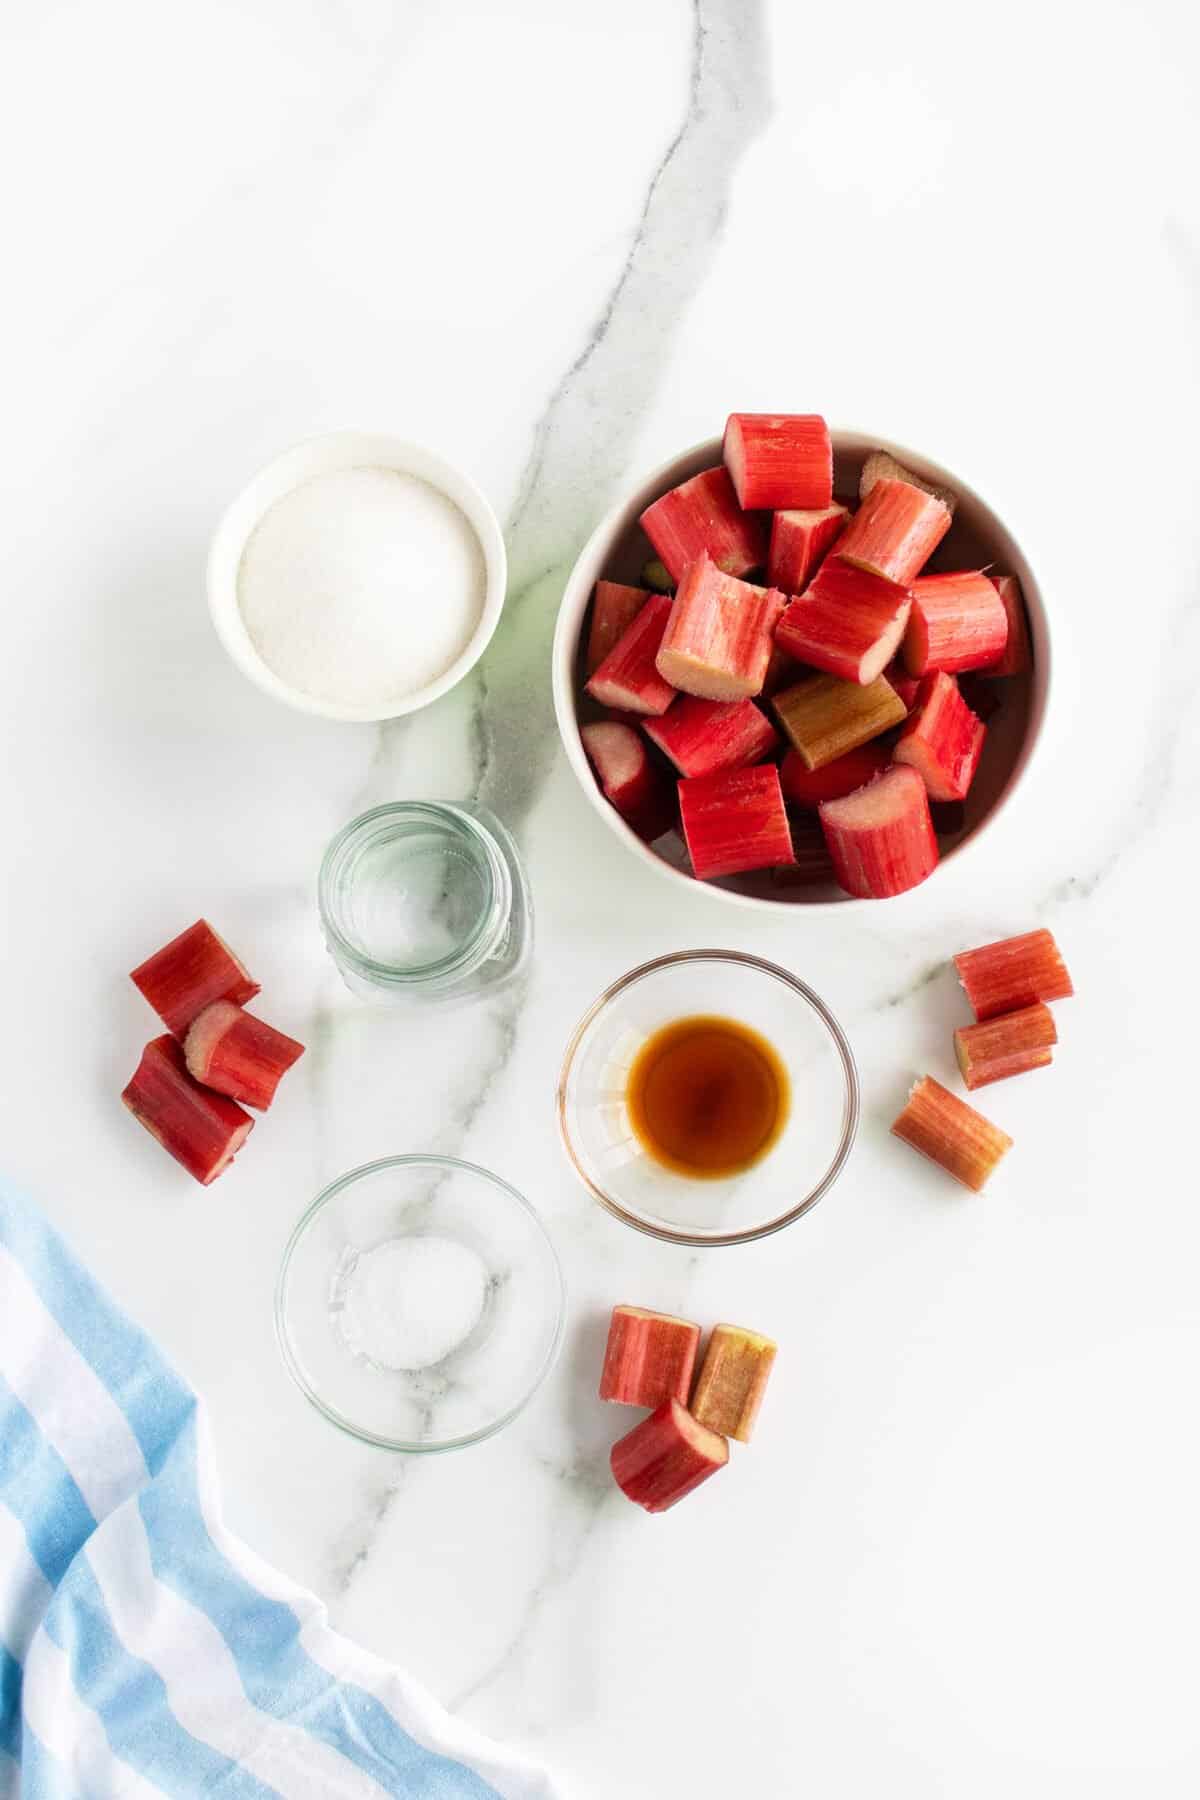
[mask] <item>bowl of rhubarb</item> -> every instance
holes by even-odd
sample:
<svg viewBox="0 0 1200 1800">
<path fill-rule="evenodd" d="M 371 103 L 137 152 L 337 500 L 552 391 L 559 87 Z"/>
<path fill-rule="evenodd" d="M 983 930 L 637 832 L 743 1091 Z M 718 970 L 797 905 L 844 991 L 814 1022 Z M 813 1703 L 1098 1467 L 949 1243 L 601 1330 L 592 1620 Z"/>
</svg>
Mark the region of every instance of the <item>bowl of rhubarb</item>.
<svg viewBox="0 0 1200 1800">
<path fill-rule="evenodd" d="M 356 1168 L 324 1189 L 299 1221 L 287 1245 L 275 1293 L 276 1334 L 286 1367 L 306 1397 L 334 1426 L 374 1446 L 412 1453 L 442 1452 L 484 1440 L 515 1418 L 543 1382 L 560 1348 L 565 1315 L 565 1289 L 559 1261 L 546 1229 L 529 1202 L 503 1179 L 474 1164 L 434 1155 L 400 1155 Z"/>
<path fill-rule="evenodd" d="M 563 1147 L 578 1177 L 610 1215 L 643 1232 L 672 1243 L 713 1247 L 748 1242 L 780 1230 L 808 1212 L 836 1181 L 854 1146 L 860 1107 L 858 1076 L 850 1046 L 837 1020 L 814 990 L 787 969 L 752 955 L 731 950 L 703 949 L 667 954 L 632 970 L 610 986 L 587 1011 L 566 1047 L 556 1096 Z"/>
<path fill-rule="evenodd" d="M 958 474 L 903 446 L 855 431 L 829 430 L 817 415 L 732 414 L 724 433 L 661 466 L 611 510 L 584 547 L 563 593 L 553 651 L 554 704 L 566 754 L 585 794 L 617 837 L 647 866 L 746 906 L 823 905 L 889 898 L 920 886 L 944 863 L 977 842 L 1025 777 L 1042 729 L 1049 692 L 1050 648 L 1044 604 L 1030 562 L 1009 527 Z"/>
</svg>

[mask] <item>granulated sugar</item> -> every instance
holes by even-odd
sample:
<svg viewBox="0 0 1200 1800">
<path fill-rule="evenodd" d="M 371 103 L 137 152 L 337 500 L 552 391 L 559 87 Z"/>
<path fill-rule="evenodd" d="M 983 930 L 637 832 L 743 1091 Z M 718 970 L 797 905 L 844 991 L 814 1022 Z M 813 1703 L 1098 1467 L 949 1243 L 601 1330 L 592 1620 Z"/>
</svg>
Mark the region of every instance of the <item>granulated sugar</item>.
<svg viewBox="0 0 1200 1800">
<path fill-rule="evenodd" d="M 480 543 L 468 519 L 448 497 L 418 477 L 380 467 L 357 467 L 318 475 L 280 498 L 267 511 L 246 543 L 238 574 L 238 605 L 252 642 L 262 660 L 290 688 L 328 704 L 380 709 L 421 689 L 444 673 L 464 650 L 481 619 L 487 575 Z"/>
<path fill-rule="evenodd" d="M 337 1325 L 349 1350 L 382 1368 L 410 1373 L 440 1363 L 472 1333 L 482 1315 L 489 1281 L 485 1264 L 472 1248 L 454 1239 L 431 1235 L 396 1238 L 379 1243 L 358 1256 L 342 1282 Z"/>
</svg>

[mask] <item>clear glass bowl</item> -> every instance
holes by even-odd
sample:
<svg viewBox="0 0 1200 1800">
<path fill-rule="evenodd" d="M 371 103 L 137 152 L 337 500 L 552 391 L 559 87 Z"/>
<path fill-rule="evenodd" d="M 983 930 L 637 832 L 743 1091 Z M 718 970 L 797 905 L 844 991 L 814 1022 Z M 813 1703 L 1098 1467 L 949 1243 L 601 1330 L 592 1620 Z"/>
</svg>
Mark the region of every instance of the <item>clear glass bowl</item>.
<svg viewBox="0 0 1200 1800">
<path fill-rule="evenodd" d="M 860 1098 L 856 1067 L 846 1035 L 822 1000 L 802 981 L 778 965 L 741 952 L 705 949 L 666 955 L 632 970 L 604 992 L 586 1014 L 568 1044 L 558 1085 L 558 1117 L 564 1145 L 578 1175 L 603 1207 L 630 1226 L 666 1241 L 697 1247 L 745 1243 L 778 1231 L 809 1211 L 836 1180 L 850 1153 L 858 1125 Z M 625 1097 L 629 1073 L 638 1051 L 652 1033 L 674 1020 L 697 1014 L 722 1016 L 751 1027 L 768 1040 L 784 1063 L 791 1087 L 790 1111 L 781 1134 L 763 1158 L 735 1176 L 707 1180 L 678 1174 L 651 1158 L 633 1132 Z"/>
<path fill-rule="evenodd" d="M 545 1228 L 529 1203 L 503 1179 L 475 1165 L 447 1157 L 405 1154 L 354 1169 L 324 1189 L 300 1220 L 286 1247 L 275 1295 L 275 1329 L 286 1368 L 313 1405 L 338 1428 L 376 1446 L 414 1453 L 448 1450 L 482 1441 L 520 1413 L 552 1366 L 560 1346 L 565 1316 L 565 1287 L 558 1258 Z M 391 1358 L 395 1342 L 363 1335 L 353 1300 L 370 1252 L 401 1241 L 410 1257 L 416 1240 L 426 1240 L 415 1254 L 450 1256 L 450 1272 L 478 1276 L 478 1316 L 460 1342 L 422 1367 L 394 1367 L 371 1357 L 385 1341 Z M 427 1285 L 419 1296 L 421 1317 L 429 1331 Z M 430 1240 L 458 1247 L 430 1253 Z"/>
</svg>

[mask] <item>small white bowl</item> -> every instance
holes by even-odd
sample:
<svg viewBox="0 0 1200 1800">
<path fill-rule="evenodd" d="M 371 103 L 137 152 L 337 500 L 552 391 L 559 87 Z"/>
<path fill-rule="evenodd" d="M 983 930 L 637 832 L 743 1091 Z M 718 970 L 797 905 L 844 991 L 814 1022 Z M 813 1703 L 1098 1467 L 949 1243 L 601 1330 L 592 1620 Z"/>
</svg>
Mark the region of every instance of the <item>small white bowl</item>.
<svg viewBox="0 0 1200 1800">
<path fill-rule="evenodd" d="M 854 900 L 832 885 L 777 887 L 767 870 L 714 882 L 696 880 L 690 873 L 681 839 L 673 832 L 653 847 L 643 842 L 605 799 L 583 749 L 579 724 L 600 712 L 583 696 L 582 633 L 596 581 L 603 578 L 638 585 L 644 563 L 656 554 L 639 525 L 640 515 L 654 500 L 697 473 L 722 462 L 722 439 L 716 438 L 694 446 L 658 468 L 613 507 L 596 528 L 573 567 L 561 600 L 552 652 L 552 679 L 557 722 L 567 758 L 588 800 L 606 824 L 639 860 L 678 885 L 756 910 L 797 906 L 879 906 L 879 901 Z M 925 480 L 953 490 L 958 500 L 951 532 L 932 560 L 933 568 L 994 566 L 1019 578 L 1030 620 L 1034 662 L 1031 675 L 1008 679 L 1015 704 L 1000 714 L 967 804 L 965 828 L 941 848 L 942 864 L 978 842 L 1028 772 L 1044 723 L 1050 690 L 1051 652 L 1047 614 L 1040 588 L 1021 545 L 1003 521 L 957 473 L 906 447 L 876 435 L 832 428 L 836 494 L 856 495 L 861 464 L 873 450 L 885 450 Z"/>
<path fill-rule="evenodd" d="M 386 434 L 340 431 L 308 439 L 267 463 L 247 484 L 222 517 L 210 549 L 207 573 L 208 605 L 218 637 L 235 665 L 267 695 L 307 713 L 338 721 L 375 722 L 409 714 L 439 698 L 457 684 L 483 655 L 494 633 L 503 608 L 507 578 L 506 550 L 500 526 L 486 498 L 468 477 L 428 449 Z M 339 705 L 296 690 L 280 679 L 262 659 L 248 634 L 238 603 L 238 576 L 245 545 L 266 511 L 282 497 L 311 478 L 334 471 L 360 467 L 386 468 L 422 479 L 450 499 L 466 517 L 479 542 L 485 565 L 485 597 L 478 625 L 458 658 L 435 680 L 384 707 Z"/>
</svg>

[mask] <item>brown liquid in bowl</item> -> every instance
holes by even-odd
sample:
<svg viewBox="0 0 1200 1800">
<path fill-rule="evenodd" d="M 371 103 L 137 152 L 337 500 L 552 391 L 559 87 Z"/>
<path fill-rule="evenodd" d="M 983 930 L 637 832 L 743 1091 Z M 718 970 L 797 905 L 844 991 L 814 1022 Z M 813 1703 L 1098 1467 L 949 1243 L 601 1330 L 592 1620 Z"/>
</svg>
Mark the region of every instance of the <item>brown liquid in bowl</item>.
<svg viewBox="0 0 1200 1800">
<path fill-rule="evenodd" d="M 790 1083 L 781 1058 L 763 1036 L 741 1022 L 719 1016 L 699 1015 L 676 1020 L 655 1032 L 641 1047 L 630 1070 L 625 1098 L 634 1132 L 649 1156 L 679 1174 L 702 1178 L 725 1177 L 745 1170 L 767 1153 L 782 1132 L 790 1107 Z"/>
</svg>

